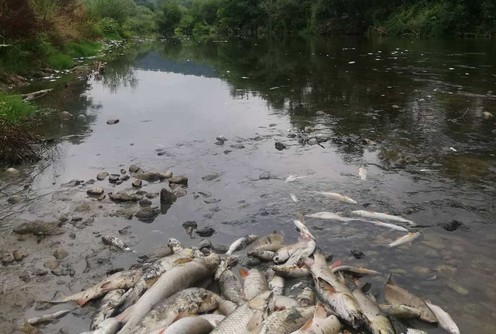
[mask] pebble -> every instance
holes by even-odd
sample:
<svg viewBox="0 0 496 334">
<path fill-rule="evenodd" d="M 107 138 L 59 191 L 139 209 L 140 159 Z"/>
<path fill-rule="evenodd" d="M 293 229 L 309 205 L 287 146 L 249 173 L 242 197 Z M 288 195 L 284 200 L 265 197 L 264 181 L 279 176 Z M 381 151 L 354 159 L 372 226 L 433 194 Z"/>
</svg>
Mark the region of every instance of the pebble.
<svg viewBox="0 0 496 334">
<path fill-rule="evenodd" d="M 68 252 L 62 249 L 58 249 L 54 251 L 53 256 L 58 260 L 62 259 L 68 256 Z"/>
<path fill-rule="evenodd" d="M 13 254 L 9 252 L 3 252 L 5 253 L 1 254 L 1 259 L 2 264 L 6 265 L 11 263 L 15 261 Z"/>
<path fill-rule="evenodd" d="M 204 228 L 196 230 L 195 233 L 201 237 L 208 237 L 212 236 L 215 232 L 215 229 L 214 229 L 210 227 L 204 227 Z"/>
<path fill-rule="evenodd" d="M 109 125 L 113 125 L 119 123 L 119 119 L 110 119 L 105 122 Z"/>
<path fill-rule="evenodd" d="M 177 198 L 182 197 L 186 195 L 187 195 L 187 190 L 181 187 L 178 188 L 174 190 L 174 194 L 175 194 Z"/>
<path fill-rule="evenodd" d="M 244 149 L 245 147 L 244 145 L 240 144 L 234 144 L 229 146 L 232 148 L 237 149 Z"/>
<path fill-rule="evenodd" d="M 49 269 L 52 270 L 53 270 L 59 267 L 60 263 L 55 259 L 49 259 L 44 263 L 44 267 Z"/>
<path fill-rule="evenodd" d="M 6 173 L 12 176 L 16 176 L 20 174 L 19 170 L 18 170 L 14 168 L 7 168 L 6 171 Z"/>
<path fill-rule="evenodd" d="M 150 222 L 152 221 L 158 216 L 159 212 L 157 209 L 149 207 L 145 207 L 145 208 L 140 209 L 135 215 L 138 220 L 145 222 Z"/>
<path fill-rule="evenodd" d="M 314 145 L 318 144 L 318 142 L 316 138 L 310 138 L 307 143 L 309 144 L 307 145 Z"/>
<path fill-rule="evenodd" d="M 275 142 L 275 148 L 280 151 L 286 149 L 287 147 L 286 145 L 280 142 Z"/>
<path fill-rule="evenodd" d="M 121 175 L 120 178 L 121 181 L 128 181 L 130 178 L 130 176 L 126 174 L 125 175 Z"/>
<path fill-rule="evenodd" d="M 10 205 L 16 204 L 22 201 L 22 197 L 18 195 L 14 195 L 14 196 L 9 197 L 7 201 Z"/>
<path fill-rule="evenodd" d="M 160 192 L 160 203 L 163 204 L 167 205 L 171 204 L 176 201 L 177 197 L 172 190 L 166 188 L 162 188 Z"/>
<path fill-rule="evenodd" d="M 118 180 L 119 182 L 120 176 L 119 174 L 111 174 L 109 177 L 109 183 L 115 183 L 113 184 L 117 183 Z"/>
<path fill-rule="evenodd" d="M 155 198 L 159 196 L 159 193 L 147 193 L 146 196 L 146 198 L 151 199 Z"/>
<path fill-rule="evenodd" d="M 15 250 L 14 250 L 12 254 L 15 261 L 21 261 L 28 256 L 28 254 L 22 250 L 17 250 L 19 249 Z"/>
<path fill-rule="evenodd" d="M 173 177 L 169 178 L 169 183 L 176 184 L 182 184 L 187 186 L 188 184 L 188 177 L 184 176 L 171 176 Z"/>
<path fill-rule="evenodd" d="M 215 173 L 207 175 L 206 175 L 202 177 L 202 180 L 207 181 L 212 181 L 218 178 L 219 176 L 219 174 Z"/>
<path fill-rule="evenodd" d="M 139 200 L 139 205 L 142 207 L 146 208 L 152 206 L 152 201 L 148 200 L 150 199 L 144 198 L 140 201 Z"/>
<path fill-rule="evenodd" d="M 102 181 L 106 179 L 109 175 L 109 173 L 107 172 L 102 172 L 98 173 L 96 177 L 98 179 L 96 180 Z"/>
<path fill-rule="evenodd" d="M 172 171 L 169 170 L 161 174 L 162 176 L 162 178 L 167 179 L 172 177 L 173 175 Z"/>
<path fill-rule="evenodd" d="M 132 186 L 135 188 L 140 188 L 142 185 L 142 181 L 140 179 L 136 179 L 132 182 Z"/>
<path fill-rule="evenodd" d="M 129 169 L 130 172 L 135 173 L 141 170 L 141 168 L 136 165 L 134 165 L 134 164 L 130 166 Z"/>
</svg>

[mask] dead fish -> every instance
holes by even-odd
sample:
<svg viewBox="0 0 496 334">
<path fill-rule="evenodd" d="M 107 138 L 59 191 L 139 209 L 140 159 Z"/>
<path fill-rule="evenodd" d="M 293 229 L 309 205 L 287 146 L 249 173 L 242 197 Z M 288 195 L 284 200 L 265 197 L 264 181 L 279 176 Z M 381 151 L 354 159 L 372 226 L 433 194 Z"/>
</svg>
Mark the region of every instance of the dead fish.
<svg viewBox="0 0 496 334">
<path fill-rule="evenodd" d="M 115 318 L 106 318 L 94 331 L 81 333 L 82 334 L 113 334 L 117 333 L 117 332 L 121 326 L 121 323 Z"/>
<path fill-rule="evenodd" d="M 249 270 L 243 269 L 245 268 L 240 268 L 240 274 L 244 281 L 243 291 L 246 299 L 249 300 L 262 293 L 269 290 L 267 281 L 265 277 L 259 270 L 254 268 Z"/>
<path fill-rule="evenodd" d="M 298 201 L 298 198 L 292 193 L 290 193 L 290 199 L 295 203 L 299 202 Z"/>
<path fill-rule="evenodd" d="M 251 244 L 249 248 L 250 251 L 276 251 L 283 246 L 283 236 L 276 232 L 274 232 L 260 238 Z"/>
<path fill-rule="evenodd" d="M 143 279 L 147 282 L 154 279 L 158 277 L 166 271 L 171 269 L 178 264 L 180 264 L 186 259 L 193 259 L 195 252 L 190 248 L 185 248 L 183 250 L 168 256 L 159 259 L 154 262 L 148 267 L 144 271 L 143 275 Z"/>
<path fill-rule="evenodd" d="M 392 305 L 405 305 L 419 310 L 420 314 L 420 319 L 427 322 L 432 323 L 437 323 L 437 319 L 435 315 L 429 308 L 423 300 L 407 290 L 397 285 L 393 282 L 390 274 L 384 287 L 384 297 L 387 302 Z"/>
<path fill-rule="evenodd" d="M 278 295 L 283 295 L 285 283 L 285 281 L 283 277 L 277 275 L 273 275 L 273 276 L 269 281 L 268 285 L 270 290 L 277 296 Z"/>
<path fill-rule="evenodd" d="M 217 327 L 218 324 L 225 319 L 225 316 L 220 314 L 204 314 L 199 316 L 205 319 L 211 323 L 214 328 Z"/>
<path fill-rule="evenodd" d="M 310 239 L 311 240 L 302 240 L 294 244 L 284 246 L 277 250 L 273 259 L 274 262 L 279 264 L 288 261 L 292 256 L 296 254 L 300 256 L 305 256 L 301 254 L 307 254 L 308 257 L 314 251 L 315 247 L 315 241 Z M 294 262 L 290 264 L 295 264 Z"/>
<path fill-rule="evenodd" d="M 209 321 L 199 316 L 190 316 L 183 318 L 179 319 L 169 326 L 165 326 L 161 328 L 152 331 L 147 334 L 207 334 L 211 332 L 214 327 Z"/>
<path fill-rule="evenodd" d="M 172 250 L 172 252 L 176 254 L 179 253 L 185 249 L 185 248 L 178 240 L 174 238 L 170 238 L 167 243 L 168 247 Z"/>
<path fill-rule="evenodd" d="M 311 239 L 315 240 L 315 238 L 313 234 L 309 231 L 305 224 L 305 220 L 303 214 L 299 213 L 297 213 L 298 218 L 297 220 L 293 220 L 293 222 L 299 232 L 305 236 L 305 235 L 311 238 Z"/>
<path fill-rule="evenodd" d="M 200 288 L 189 288 L 184 290 L 177 292 L 166 299 L 155 307 L 142 319 L 140 323 L 130 331 L 134 334 L 140 334 L 152 332 L 152 331 L 169 326 L 178 318 L 188 316 L 209 312 L 217 308 L 219 304 L 223 301 L 221 297 L 210 291 Z"/>
<path fill-rule="evenodd" d="M 90 327 L 90 329 L 94 330 L 106 319 L 110 317 L 118 305 L 120 299 L 126 291 L 123 289 L 117 289 L 107 293 L 102 299 L 98 312 L 94 315 Z"/>
<path fill-rule="evenodd" d="M 241 238 L 236 240 L 236 241 L 231 244 L 228 250 L 225 254 L 230 255 L 235 251 L 243 249 L 250 244 L 255 241 L 258 237 L 257 235 L 248 235 L 246 236 Z"/>
<path fill-rule="evenodd" d="M 308 287 L 305 287 L 302 291 L 296 298 L 297 301 L 300 306 L 310 306 L 315 304 L 315 295 L 314 290 Z"/>
<path fill-rule="evenodd" d="M 395 334 L 395 331 L 387 317 L 382 313 L 378 305 L 373 301 L 367 297 L 364 293 L 361 288 L 358 288 L 353 291 L 353 295 L 360 308 L 363 315 L 365 316 L 367 325 L 373 334 Z"/>
<path fill-rule="evenodd" d="M 126 334 L 130 332 L 144 317 L 148 313 L 152 307 L 165 298 L 170 296 L 178 291 L 185 289 L 197 282 L 202 281 L 214 273 L 220 263 L 220 259 L 217 254 L 213 253 L 203 258 L 185 259 L 185 263 L 177 265 L 161 275 L 154 285 L 146 291 L 144 295 L 131 307 L 118 316 L 119 320 L 126 323 L 126 324 L 119 333 Z"/>
<path fill-rule="evenodd" d="M 264 261 L 272 261 L 273 257 L 275 256 L 275 252 L 271 251 L 259 250 L 254 250 L 256 251 L 251 251 L 247 253 L 249 254 L 247 255 L 252 256 Z"/>
<path fill-rule="evenodd" d="M 310 270 L 306 267 L 300 267 L 297 265 L 275 265 L 271 267 L 276 273 L 276 274 L 286 278 L 299 278 L 308 277 L 311 275 Z"/>
<path fill-rule="evenodd" d="M 102 242 L 107 245 L 112 246 L 124 251 L 132 251 L 131 248 L 129 248 L 127 244 L 120 239 L 116 237 L 112 236 L 103 236 L 102 238 Z"/>
<path fill-rule="evenodd" d="M 396 230 L 404 232 L 409 232 L 409 230 L 401 226 L 396 225 L 391 223 L 387 223 L 379 221 L 371 221 L 369 222 L 375 225 L 385 227 Z"/>
<path fill-rule="evenodd" d="M 334 315 L 327 316 L 327 312 L 323 304 L 319 302 L 316 306 L 315 311 L 313 318 L 309 320 L 298 330 L 290 334 L 338 334 L 341 328 L 341 324 L 336 316 Z"/>
<path fill-rule="evenodd" d="M 417 226 L 415 225 L 417 224 L 410 220 L 397 216 L 384 213 L 375 212 L 362 210 L 356 210 L 351 212 L 352 215 L 379 220 L 386 220 L 399 222 L 408 224 L 412 226 Z"/>
<path fill-rule="evenodd" d="M 239 261 L 238 257 L 234 256 L 229 256 L 222 258 L 213 278 L 218 281 L 220 278 L 223 272 L 237 265 Z"/>
<path fill-rule="evenodd" d="M 374 270 L 369 269 L 361 267 L 357 267 L 342 265 L 334 267 L 330 271 L 335 274 L 336 273 L 342 271 L 358 276 L 376 276 L 381 275 L 381 273 Z"/>
<path fill-rule="evenodd" d="M 392 248 L 393 247 L 399 246 L 406 243 L 412 242 L 416 239 L 421 235 L 421 232 L 409 232 L 409 233 L 388 244 L 388 247 Z"/>
<path fill-rule="evenodd" d="M 44 323 L 48 323 L 57 320 L 62 317 L 71 312 L 73 310 L 66 309 L 68 310 L 62 310 L 54 313 L 41 316 L 28 319 L 26 322 L 31 325 L 35 325 Z"/>
<path fill-rule="evenodd" d="M 379 304 L 380 309 L 385 313 L 389 315 L 393 316 L 399 319 L 412 319 L 419 318 L 420 316 L 420 311 L 417 309 L 409 306 L 403 305 L 399 305 Z"/>
<path fill-rule="evenodd" d="M 308 177 L 306 176 L 299 176 L 295 174 L 292 174 L 288 176 L 285 181 L 286 183 L 293 182 L 297 180 L 298 180 Z"/>
<path fill-rule="evenodd" d="M 246 301 L 241 284 L 238 278 L 232 271 L 228 269 L 223 272 L 220 276 L 219 280 L 219 287 L 221 296 L 226 299 L 238 305 L 245 303 Z"/>
<path fill-rule="evenodd" d="M 63 303 L 71 301 L 76 301 L 76 303 L 82 306 L 92 299 L 95 299 L 105 294 L 110 291 L 117 289 L 128 289 L 134 286 L 141 276 L 143 271 L 139 269 L 138 270 L 122 271 L 114 274 L 104 279 L 94 286 L 73 295 L 50 301 L 50 303 Z"/>
<path fill-rule="evenodd" d="M 272 298 L 272 291 L 266 291 L 240 306 L 222 321 L 218 325 L 210 334 L 230 334 L 234 333 L 239 334 L 246 334 L 259 333 L 262 323 L 267 316 L 269 306 L 269 302 Z"/>
<path fill-rule="evenodd" d="M 460 334 L 460 331 L 458 327 L 449 314 L 440 307 L 431 303 L 431 302 L 426 300 L 425 302 L 430 309 L 435 315 L 438 320 L 439 324 L 440 327 L 444 329 L 448 332 L 452 334 Z"/>
<path fill-rule="evenodd" d="M 264 321 L 261 329 L 259 333 L 262 334 L 289 334 L 298 329 L 302 327 L 312 316 L 315 310 L 314 305 L 309 307 L 296 307 L 288 309 L 281 311 L 274 312 Z"/>
<path fill-rule="evenodd" d="M 347 222 L 356 221 L 357 219 L 346 217 L 341 216 L 335 213 L 329 212 L 319 212 L 317 213 L 309 214 L 305 215 L 306 217 L 313 218 L 328 220 L 334 220 L 343 222 Z"/>
<path fill-rule="evenodd" d="M 353 204 L 357 204 L 357 202 L 351 198 L 347 196 L 339 194 L 340 193 L 329 192 L 320 191 L 316 192 L 316 193 L 321 195 L 325 197 L 330 199 L 335 200 L 346 203 Z"/>
<path fill-rule="evenodd" d="M 337 315 L 342 319 L 351 325 L 355 329 L 359 327 L 363 324 L 364 320 L 363 316 L 357 303 L 352 295 L 351 291 L 333 274 L 329 268 L 324 255 L 317 250 L 314 255 L 314 259 L 313 264 L 308 258 L 305 264 L 310 267 L 316 290 L 321 299 L 331 306 Z"/>
<path fill-rule="evenodd" d="M 275 295 L 274 298 L 273 306 L 273 310 L 283 310 L 299 306 L 298 302 L 294 299 L 290 297 L 282 295 Z"/>
<path fill-rule="evenodd" d="M 367 176 L 367 170 L 366 168 L 362 166 L 363 167 L 359 167 L 358 172 L 358 174 L 361 179 L 362 180 L 366 180 Z"/>
</svg>

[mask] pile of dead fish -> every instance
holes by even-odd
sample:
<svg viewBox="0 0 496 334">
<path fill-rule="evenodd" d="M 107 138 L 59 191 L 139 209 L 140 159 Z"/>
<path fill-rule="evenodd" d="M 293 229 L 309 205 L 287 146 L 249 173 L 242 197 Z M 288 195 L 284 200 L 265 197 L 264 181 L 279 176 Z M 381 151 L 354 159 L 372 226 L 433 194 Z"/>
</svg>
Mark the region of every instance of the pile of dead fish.
<svg viewBox="0 0 496 334">
<path fill-rule="evenodd" d="M 343 265 L 339 263 L 328 264 L 328 258 L 316 246 L 315 238 L 305 225 L 303 215 L 293 221 L 299 234 L 298 243 L 284 245 L 283 236 L 275 232 L 262 237 L 249 235 L 235 241 L 225 254 L 219 254 L 210 246 L 204 243 L 204 247 L 185 247 L 175 239 L 170 239 L 166 248 L 150 255 L 147 262 L 130 270 L 115 273 L 90 288 L 70 296 L 55 299 L 49 303 L 67 303 L 74 302 L 82 306 L 90 302 L 100 305 L 93 317 L 90 330 L 92 334 L 132 333 L 203 334 L 259 333 L 270 334 L 311 333 L 319 334 L 358 333 L 388 334 L 426 333 L 413 327 L 424 322 L 432 326 L 437 324 L 450 333 L 461 333 L 450 316 L 438 306 L 393 283 L 389 276 L 383 288 L 383 303 L 379 303 L 373 295 L 366 292 L 371 283 L 363 284 L 364 277 L 381 274 L 371 269 Z M 246 254 L 264 261 L 257 268 L 239 269 L 243 285 L 233 269 Z M 41 323 L 66 315 L 68 310 L 28 320 L 29 324 Z M 118 238 L 105 241 L 109 243 L 119 243 Z"/>
</svg>

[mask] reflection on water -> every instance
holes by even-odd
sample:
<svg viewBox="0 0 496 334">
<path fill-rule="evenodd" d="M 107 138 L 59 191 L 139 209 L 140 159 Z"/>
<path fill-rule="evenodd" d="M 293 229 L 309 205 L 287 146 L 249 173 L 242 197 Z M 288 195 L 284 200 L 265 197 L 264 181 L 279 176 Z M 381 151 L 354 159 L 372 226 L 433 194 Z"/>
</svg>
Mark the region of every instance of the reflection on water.
<svg viewBox="0 0 496 334">
<path fill-rule="evenodd" d="M 496 81 L 496 51 L 494 43 L 483 41 L 348 40 L 239 41 L 192 45 L 172 41 L 126 54 L 109 65 L 102 79 L 77 83 L 73 95 L 65 93 L 59 99 L 45 102 L 68 110 L 77 117 L 66 122 L 55 121 L 49 125 L 63 136 L 85 134 L 65 140 L 57 146 L 58 154 L 48 168 L 35 178 L 34 191 L 51 191 L 72 179 L 91 179 L 101 170 L 116 172 L 134 163 L 148 170 L 162 171 L 171 167 L 176 174 L 189 175 L 189 192 L 151 224 L 131 223 L 108 217 L 108 211 L 115 210 L 111 202 L 102 202 L 105 212 L 99 223 L 115 230 L 131 224 L 137 254 L 148 252 L 151 244 L 163 242 L 173 235 L 187 244 L 197 243 L 184 234 L 181 223 L 195 219 L 200 227 L 210 226 L 217 230 L 211 241 L 226 244 L 241 235 L 281 230 L 289 241 L 296 240 L 291 221 L 295 212 L 333 211 L 348 214 L 351 210 L 364 209 L 401 214 L 421 224 L 422 237 L 411 246 L 389 249 L 382 246 L 402 235 L 371 225 L 356 223 L 343 224 L 309 219 L 307 223 L 319 236 L 319 247 L 350 264 L 367 266 L 385 273 L 392 271 L 398 281 L 446 308 L 459 324 L 462 332 L 495 333 L 496 285 L 493 280 L 496 264 L 493 259 L 496 170 L 496 118 L 496 98 L 493 91 Z M 55 200 L 48 205 L 40 200 L 31 215 L 55 216 L 72 213 L 66 202 Z M 340 192 L 356 199 L 358 206 L 334 202 L 314 196 L 316 190 Z M 284 183 L 290 173 L 308 176 L 294 183 Z M 358 261 L 350 256 L 350 249 L 359 249 L 367 255 Z M 142 189 L 149 192 L 160 191 L 160 184 L 149 183 Z M 223 146 L 215 145 L 215 137 L 222 134 L 229 139 Z M 368 168 L 367 180 L 357 177 L 360 165 Z M 123 189 L 130 185 L 112 186 L 102 182 L 108 192 Z M 218 172 L 219 179 L 207 182 L 202 176 Z M 373 280 L 375 293 L 381 290 L 382 279 Z M 85 199 L 85 188 L 69 196 Z M 105 123 L 110 118 L 120 118 L 119 124 L 110 126 Z M 288 149 L 277 151 L 275 141 L 283 142 Z M 288 193 L 294 193 L 300 202 L 292 203 Z M 127 254 L 127 264 L 136 255 Z M 460 228 L 448 232 L 452 225 Z M 435 328 L 429 333 L 442 333 Z"/>
</svg>

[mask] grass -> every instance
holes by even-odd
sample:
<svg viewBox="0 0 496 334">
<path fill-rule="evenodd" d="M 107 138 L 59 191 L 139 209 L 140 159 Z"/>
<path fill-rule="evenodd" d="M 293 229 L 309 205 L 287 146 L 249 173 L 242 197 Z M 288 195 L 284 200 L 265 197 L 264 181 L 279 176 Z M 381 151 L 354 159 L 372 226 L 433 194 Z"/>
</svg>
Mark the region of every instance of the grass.
<svg viewBox="0 0 496 334">
<path fill-rule="evenodd" d="M 36 112 L 37 108 L 33 105 L 27 102 L 23 101 L 21 97 L 16 95 L 10 95 L 4 92 L 0 91 L 0 121 L 1 121 L 7 124 L 12 124 L 19 123 L 23 120 L 31 116 Z"/>
</svg>

